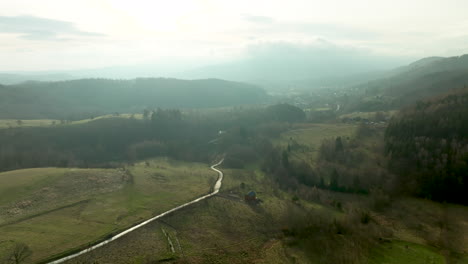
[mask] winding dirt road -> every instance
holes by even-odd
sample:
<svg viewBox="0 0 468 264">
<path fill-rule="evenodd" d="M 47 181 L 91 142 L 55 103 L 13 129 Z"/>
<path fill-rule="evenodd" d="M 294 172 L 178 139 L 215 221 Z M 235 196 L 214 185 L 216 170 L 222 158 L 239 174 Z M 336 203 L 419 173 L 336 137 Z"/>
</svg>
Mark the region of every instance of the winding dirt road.
<svg viewBox="0 0 468 264">
<path fill-rule="evenodd" d="M 194 200 L 169 210 L 160 214 L 141 223 L 126 230 L 125 230 L 118 234 L 93 246 L 89 247 L 71 255 L 58 259 L 48 263 L 49 264 L 53 264 L 62 263 L 66 261 L 99 248 L 131 232 L 149 223 L 173 212 L 208 198 L 217 194 L 222 185 L 223 175 L 222 171 L 215 168 L 221 164 L 224 159 L 215 164 L 210 167 L 210 168 L 218 173 L 218 179 L 215 184 L 213 190 L 210 194 L 205 195 Z"/>
</svg>

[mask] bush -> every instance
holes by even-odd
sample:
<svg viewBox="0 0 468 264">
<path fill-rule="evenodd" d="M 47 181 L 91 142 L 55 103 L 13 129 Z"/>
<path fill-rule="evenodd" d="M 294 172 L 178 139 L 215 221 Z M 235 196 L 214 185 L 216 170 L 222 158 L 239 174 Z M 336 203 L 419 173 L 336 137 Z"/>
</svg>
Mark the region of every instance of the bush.
<svg viewBox="0 0 468 264">
<path fill-rule="evenodd" d="M 389 195 L 384 192 L 380 189 L 375 188 L 370 190 L 370 198 L 371 198 L 370 202 L 373 209 L 377 211 L 381 211 L 390 206 L 391 202 Z"/>
</svg>

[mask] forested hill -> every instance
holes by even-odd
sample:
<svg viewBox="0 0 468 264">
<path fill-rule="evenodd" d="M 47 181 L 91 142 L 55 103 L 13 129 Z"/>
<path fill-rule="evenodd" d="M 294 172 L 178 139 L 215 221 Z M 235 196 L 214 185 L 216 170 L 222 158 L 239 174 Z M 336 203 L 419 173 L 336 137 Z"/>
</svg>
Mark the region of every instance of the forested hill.
<svg viewBox="0 0 468 264">
<path fill-rule="evenodd" d="M 431 100 L 419 102 L 411 108 L 405 110 L 396 118 L 391 121 L 386 132 L 386 149 L 392 160 L 391 166 L 400 177 L 401 186 L 405 186 L 407 191 L 430 199 L 468 204 L 468 199 L 466 193 L 468 189 L 468 89 L 466 88 Z"/>
<path fill-rule="evenodd" d="M 399 74 L 418 75 L 424 75 L 434 73 L 436 72 L 466 70 L 468 69 L 468 54 L 450 57 L 429 57 L 421 59 L 410 64 L 396 69 L 392 72 Z"/>
<path fill-rule="evenodd" d="M 122 112 L 140 112 L 146 108 L 205 108 L 257 104 L 267 100 L 267 96 L 264 90 L 256 86 L 243 83 L 233 82 L 215 79 L 193 80 L 185 80 L 161 78 L 140 78 L 131 80 L 87 79 L 53 82 L 30 82 L 14 85 L 6 85 L 0 86 L 0 118 L 26 119 L 47 118 L 68 119 L 88 117 L 94 115 Z"/>
<path fill-rule="evenodd" d="M 410 105 L 419 100 L 446 93 L 452 89 L 468 87 L 468 54 L 466 55 L 446 58 L 434 57 L 426 58 L 396 69 L 387 73 L 385 77 L 363 83 L 358 85 L 353 88 L 354 93 L 362 93 L 358 100 L 354 104 L 351 111 L 373 111 L 395 109 Z"/>
</svg>

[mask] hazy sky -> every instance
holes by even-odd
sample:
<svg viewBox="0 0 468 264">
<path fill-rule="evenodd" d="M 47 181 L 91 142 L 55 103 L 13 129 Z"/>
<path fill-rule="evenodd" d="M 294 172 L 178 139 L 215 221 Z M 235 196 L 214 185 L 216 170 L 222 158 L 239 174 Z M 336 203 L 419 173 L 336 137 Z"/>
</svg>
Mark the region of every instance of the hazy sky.
<svg viewBox="0 0 468 264">
<path fill-rule="evenodd" d="M 405 57 L 418 58 L 428 56 L 452 56 L 468 53 L 468 1 L 464 0 L 289 0 L 280 1 L 268 0 L 160 0 L 0 0 L 0 71 L 33 70 L 52 70 L 92 68 L 116 65 L 186 61 L 206 64 L 248 56 L 260 46 L 279 43 L 320 48 L 323 43 L 345 50 L 354 50 L 375 56 Z"/>
</svg>

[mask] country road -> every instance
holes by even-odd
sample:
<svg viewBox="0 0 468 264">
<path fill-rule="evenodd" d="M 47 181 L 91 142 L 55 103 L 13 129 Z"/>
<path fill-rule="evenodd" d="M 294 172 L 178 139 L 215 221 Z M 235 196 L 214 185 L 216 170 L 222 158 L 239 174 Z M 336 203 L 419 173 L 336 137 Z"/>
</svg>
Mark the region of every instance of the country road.
<svg viewBox="0 0 468 264">
<path fill-rule="evenodd" d="M 78 252 L 68 256 L 50 262 L 47 264 L 53 264 L 62 263 L 66 261 L 74 258 L 83 254 L 90 252 L 107 244 L 145 225 L 173 212 L 208 198 L 217 194 L 221 188 L 223 177 L 222 171 L 215 168 L 221 164 L 224 159 L 220 159 L 222 160 L 210 167 L 210 168 L 218 173 L 218 178 L 213 188 L 213 192 L 181 205 L 162 213 L 147 220 L 120 233 L 93 246 L 84 249 Z"/>
</svg>

